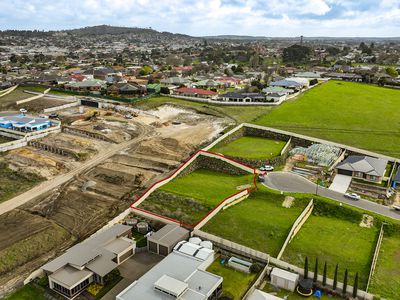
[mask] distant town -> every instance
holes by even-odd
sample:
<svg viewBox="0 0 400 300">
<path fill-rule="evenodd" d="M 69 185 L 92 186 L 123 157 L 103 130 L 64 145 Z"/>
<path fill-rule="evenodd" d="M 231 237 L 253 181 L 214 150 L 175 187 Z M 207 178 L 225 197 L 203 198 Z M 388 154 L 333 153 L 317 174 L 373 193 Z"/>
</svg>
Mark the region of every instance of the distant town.
<svg viewBox="0 0 400 300">
<path fill-rule="evenodd" d="M 188 300 L 268 300 L 331 299 L 400 300 L 400 38 L 261 37 L 227 35 L 197 37 L 148 29 L 101 25 L 77 29 L 53 31 L 0 30 L 0 298 L 10 300 L 30 299 L 129 300 L 177 299 Z"/>
</svg>

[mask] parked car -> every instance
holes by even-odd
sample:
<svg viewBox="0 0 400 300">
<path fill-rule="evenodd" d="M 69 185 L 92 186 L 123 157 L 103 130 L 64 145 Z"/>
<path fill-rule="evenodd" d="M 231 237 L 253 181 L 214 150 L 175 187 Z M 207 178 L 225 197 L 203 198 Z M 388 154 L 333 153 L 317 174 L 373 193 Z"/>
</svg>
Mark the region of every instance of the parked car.
<svg viewBox="0 0 400 300">
<path fill-rule="evenodd" d="M 360 200 L 361 198 L 358 194 L 354 193 L 346 193 L 343 195 L 347 198 L 354 200 Z"/>
<path fill-rule="evenodd" d="M 258 169 L 261 171 L 273 171 L 274 169 L 274 167 L 270 165 L 266 165 L 261 167 Z"/>
<path fill-rule="evenodd" d="M 399 211 L 400 211 L 400 205 L 394 205 L 392 206 L 394 210 Z"/>
</svg>

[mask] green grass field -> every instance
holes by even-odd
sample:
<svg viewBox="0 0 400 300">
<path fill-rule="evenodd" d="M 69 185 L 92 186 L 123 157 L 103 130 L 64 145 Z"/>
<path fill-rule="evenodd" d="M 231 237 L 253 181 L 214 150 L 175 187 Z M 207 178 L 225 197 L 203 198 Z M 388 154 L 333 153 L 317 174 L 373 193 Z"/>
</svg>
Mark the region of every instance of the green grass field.
<svg viewBox="0 0 400 300">
<path fill-rule="evenodd" d="M 218 144 L 209 151 L 220 153 L 229 156 L 236 157 L 240 157 L 250 159 L 269 159 L 280 155 L 281 150 L 282 150 L 286 143 L 286 142 L 264 138 L 258 137 L 244 136 L 233 141 L 225 145 L 219 146 Z"/>
<path fill-rule="evenodd" d="M 240 300 L 255 279 L 257 274 L 252 274 L 254 273 L 249 274 L 242 272 L 238 271 L 234 269 L 221 264 L 218 258 L 207 268 L 207 271 L 219 276 L 223 277 L 223 292 L 222 296 L 230 297 L 234 300 Z"/>
<path fill-rule="evenodd" d="M 215 206 L 216 205 L 226 198 L 238 192 L 243 189 L 245 185 L 251 188 L 253 185 L 253 174 L 239 176 L 231 175 L 224 173 L 201 169 L 193 172 L 185 176 L 177 178 L 160 188 L 160 190 L 192 198 L 199 200 L 203 203 Z"/>
<path fill-rule="evenodd" d="M 303 268 L 306 255 L 309 260 L 310 271 L 314 271 L 314 263 L 317 256 L 319 260 L 319 273 L 322 274 L 325 260 L 328 266 L 328 277 L 333 279 L 335 265 L 339 263 L 339 281 L 343 282 L 343 275 L 346 268 L 348 268 L 349 274 L 349 285 L 353 284 L 355 273 L 359 272 L 359 287 L 364 289 L 366 285 L 369 273 L 378 232 L 377 227 L 367 228 L 362 228 L 357 223 L 339 219 L 321 216 L 316 216 L 312 215 L 287 247 L 283 255 L 282 260 Z"/>
<path fill-rule="evenodd" d="M 263 291 L 267 293 L 273 294 L 283 299 L 290 300 L 303 300 L 307 298 L 305 298 L 297 293 L 298 292 L 292 292 L 278 288 L 275 287 L 268 283 L 267 283 L 262 290 Z M 337 300 L 342 299 L 344 298 L 334 297 L 332 295 L 322 294 L 322 296 L 319 300 Z M 313 297 L 309 299 L 318 299 Z"/>
<path fill-rule="evenodd" d="M 31 299 L 40 300 L 47 300 L 44 296 L 44 289 L 38 286 L 30 284 L 27 284 L 21 288 L 11 294 L 7 296 L 5 296 L 4 300 L 33 300 Z"/>
<path fill-rule="evenodd" d="M 201 219 L 224 199 L 242 190 L 246 187 L 253 187 L 253 174 L 239 176 L 231 175 L 224 173 L 200 169 L 182 177 L 176 178 L 152 193 L 144 202 L 140 204 L 139 208 L 143 209 L 171 218 L 190 224 L 194 224 Z"/>
<path fill-rule="evenodd" d="M 195 102 L 179 99 L 168 97 L 154 97 L 149 99 L 148 99 L 137 102 L 132 105 L 144 109 L 153 109 L 159 106 L 167 104 L 172 104 L 180 106 L 185 108 L 194 109 L 202 113 L 209 114 L 221 117 L 230 117 L 238 124 L 246 122 L 250 122 L 261 116 L 270 112 L 272 107 L 260 106 L 248 106 L 244 107 L 238 106 L 221 106 L 209 104 Z"/>
<path fill-rule="evenodd" d="M 400 299 L 400 236 L 399 234 L 391 236 L 384 236 L 381 247 L 378 259 L 376 268 L 369 289 L 370 292 L 383 297 L 389 300 L 393 300 Z"/>
<path fill-rule="evenodd" d="M 285 196 L 270 192 L 261 186 L 259 186 L 259 190 L 251 194 L 248 198 L 236 205 L 220 212 L 205 225 L 202 230 L 240 244 L 269 254 L 276 257 L 280 250 L 294 222 L 301 213 L 307 204 L 307 201 L 296 199 L 293 206 L 290 208 L 281 207 Z"/>
<path fill-rule="evenodd" d="M 381 153 L 393 156 L 400 157 L 400 91 L 358 83 L 334 81 L 330 81 L 320 86 L 312 89 L 297 99 L 283 104 L 268 114 L 258 118 L 255 123 L 280 129 L 317 137 Z"/>
</svg>

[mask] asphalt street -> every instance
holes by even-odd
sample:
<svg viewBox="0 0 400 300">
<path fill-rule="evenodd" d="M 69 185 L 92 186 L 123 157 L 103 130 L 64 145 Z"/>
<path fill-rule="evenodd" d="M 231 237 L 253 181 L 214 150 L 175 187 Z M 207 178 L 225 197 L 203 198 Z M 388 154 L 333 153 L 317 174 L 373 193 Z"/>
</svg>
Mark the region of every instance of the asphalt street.
<svg viewBox="0 0 400 300">
<path fill-rule="evenodd" d="M 344 194 L 319 186 L 301 176 L 287 172 L 270 172 L 265 178 L 264 185 L 272 189 L 287 192 L 294 192 L 315 194 L 343 203 L 350 205 L 388 217 L 395 219 L 400 220 L 400 213 L 389 207 L 372 202 L 364 199 L 356 200 L 352 200 L 345 197 Z"/>
</svg>

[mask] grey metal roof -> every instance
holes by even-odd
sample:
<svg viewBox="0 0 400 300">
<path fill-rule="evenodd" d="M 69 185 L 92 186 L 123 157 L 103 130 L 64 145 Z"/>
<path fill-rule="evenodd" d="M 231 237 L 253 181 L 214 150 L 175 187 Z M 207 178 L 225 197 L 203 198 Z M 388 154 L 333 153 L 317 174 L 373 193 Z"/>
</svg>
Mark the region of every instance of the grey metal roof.
<svg viewBox="0 0 400 300">
<path fill-rule="evenodd" d="M 384 176 L 388 160 L 380 158 L 375 158 L 367 156 L 352 155 L 349 156 L 343 161 L 336 166 L 337 169 L 345 170 L 364 173 L 369 175 L 378 176 Z"/>
<path fill-rule="evenodd" d="M 171 253 L 133 284 L 120 293 L 116 298 L 120 300 L 140 300 L 144 299 L 148 300 L 171 299 L 175 299 L 172 297 L 155 290 L 154 289 L 154 284 L 164 275 L 166 275 L 180 281 L 187 282 L 190 288 L 182 295 L 182 299 L 191 300 L 203 300 L 208 298 L 206 294 L 210 292 L 210 288 L 222 282 L 222 277 L 203 271 L 197 270 L 203 265 L 204 260 L 198 259 L 194 257 L 186 255 L 177 251 Z M 199 291 L 199 286 L 203 287 Z"/>
<path fill-rule="evenodd" d="M 149 237 L 148 240 L 153 242 L 158 243 L 169 246 L 173 246 L 180 241 L 184 240 L 188 237 L 189 231 L 177 225 L 171 224 L 167 224 L 162 228 Z"/>
<path fill-rule="evenodd" d="M 65 266 L 68 265 L 80 267 L 86 266 L 87 264 L 92 263 L 92 269 L 97 271 L 97 264 L 93 263 L 93 261 L 99 259 L 101 256 L 101 262 L 106 257 L 110 259 L 114 258 L 116 255 L 106 249 L 107 245 L 131 230 L 131 226 L 116 224 L 115 225 L 100 233 L 70 248 L 62 255 L 42 266 L 42 269 L 48 272 L 53 273 Z M 100 268 L 98 272 L 102 272 L 103 268 Z"/>
<path fill-rule="evenodd" d="M 65 286 L 69 287 L 73 287 L 76 283 L 81 281 L 91 275 L 92 275 L 92 272 L 84 269 L 85 270 L 79 270 L 75 268 L 70 266 L 67 266 L 50 275 L 51 278 L 61 283 Z"/>
</svg>

